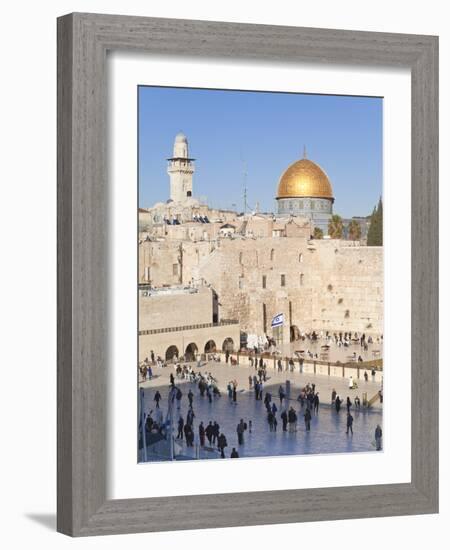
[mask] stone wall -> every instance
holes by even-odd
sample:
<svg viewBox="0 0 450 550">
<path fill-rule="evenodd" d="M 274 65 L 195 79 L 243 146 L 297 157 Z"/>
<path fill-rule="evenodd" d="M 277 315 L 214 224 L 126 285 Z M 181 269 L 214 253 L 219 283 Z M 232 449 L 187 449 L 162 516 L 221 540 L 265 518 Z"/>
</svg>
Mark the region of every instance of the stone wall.
<svg viewBox="0 0 450 550">
<path fill-rule="evenodd" d="M 175 289 L 164 291 L 158 291 L 146 296 L 145 297 L 141 291 L 139 299 L 139 331 L 178 327 L 189 325 L 211 323 L 213 319 L 212 309 L 213 305 L 213 300 L 212 289 L 205 287 L 186 289 Z"/>
<path fill-rule="evenodd" d="M 357 243 L 343 240 L 310 240 L 310 226 L 298 220 L 286 221 L 283 229 L 275 232 L 273 219 L 255 216 L 241 227 L 241 233 L 229 238 L 214 238 L 196 241 L 183 237 L 191 223 L 173 227 L 180 239 L 144 241 L 139 245 L 139 276 L 142 283 L 148 274 L 153 286 L 185 284 L 200 285 L 208 284 L 218 293 L 220 319 L 238 319 L 242 330 L 249 334 L 260 336 L 271 333 L 271 319 L 281 312 L 285 317 L 284 342 L 289 342 L 291 331 L 321 330 L 335 332 L 355 331 L 376 335 L 383 334 L 383 248 L 361 246 Z"/>
</svg>

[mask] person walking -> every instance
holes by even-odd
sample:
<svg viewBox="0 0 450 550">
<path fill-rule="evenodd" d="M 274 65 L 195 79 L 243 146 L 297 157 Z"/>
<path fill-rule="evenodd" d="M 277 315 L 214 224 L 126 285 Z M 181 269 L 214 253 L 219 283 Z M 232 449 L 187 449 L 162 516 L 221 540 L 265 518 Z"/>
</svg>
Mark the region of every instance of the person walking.
<svg viewBox="0 0 450 550">
<path fill-rule="evenodd" d="M 220 429 L 220 427 L 219 425 L 215 420 L 213 424 L 212 443 L 215 445 L 218 438 Z"/>
<path fill-rule="evenodd" d="M 352 406 L 352 402 L 351 399 L 347 396 L 346 404 L 347 412 L 348 413 L 349 413 Z"/>
<path fill-rule="evenodd" d="M 214 430 L 214 428 L 211 420 L 205 430 L 205 433 L 208 440 L 209 445 L 213 444 L 212 443 L 212 439 Z"/>
<path fill-rule="evenodd" d="M 310 409 L 307 407 L 305 412 L 304 414 L 304 418 L 306 431 L 310 431 L 311 413 Z"/>
<path fill-rule="evenodd" d="M 291 406 L 288 412 L 289 433 L 297 432 L 296 431 L 297 416 L 295 412 L 295 411 Z"/>
<path fill-rule="evenodd" d="M 232 395 L 232 399 L 235 404 L 237 400 L 237 391 L 236 384 L 233 384 Z"/>
<path fill-rule="evenodd" d="M 224 450 L 227 446 L 227 441 L 225 436 L 223 433 L 220 433 L 219 437 L 218 435 L 218 441 L 217 446 L 221 453 L 221 458 L 225 458 Z"/>
<path fill-rule="evenodd" d="M 274 416 L 271 410 L 269 408 L 269 411 L 267 417 L 268 422 L 269 426 L 269 431 L 273 431 L 274 425 Z"/>
<path fill-rule="evenodd" d="M 280 416 L 281 416 L 282 422 L 282 428 L 285 433 L 287 430 L 288 419 L 286 410 L 283 410 Z"/>
<path fill-rule="evenodd" d="M 200 446 L 203 447 L 204 447 L 205 443 L 205 429 L 203 423 L 203 421 L 201 421 L 199 427 L 199 434 Z"/>
<path fill-rule="evenodd" d="M 353 436 L 353 416 L 352 416 L 349 411 L 347 414 L 347 421 L 346 423 L 347 427 L 346 434 L 350 433 L 348 432 L 350 431 Z"/>
<path fill-rule="evenodd" d="M 335 408 L 337 413 L 341 412 L 340 411 L 342 401 L 339 396 L 340 395 L 337 395 L 335 401 Z"/>
<path fill-rule="evenodd" d="M 159 403 L 161 399 L 161 395 L 159 391 L 157 390 L 154 397 L 154 401 L 156 402 L 156 408 L 159 408 Z"/>
<path fill-rule="evenodd" d="M 282 405 L 283 401 L 284 397 L 285 399 L 285 394 L 282 386 L 280 385 L 278 392 L 279 394 L 280 406 Z"/>
<path fill-rule="evenodd" d="M 188 395 L 189 407 L 192 408 L 193 404 L 193 393 L 191 389 L 190 388 Z"/>
<path fill-rule="evenodd" d="M 244 433 L 247 428 L 246 422 L 245 424 L 242 418 L 236 428 L 236 429 L 238 437 L 238 444 L 241 445 L 244 443 Z"/>
<path fill-rule="evenodd" d="M 177 404 L 177 408 L 179 411 L 181 407 L 181 403 L 182 395 L 183 395 L 180 389 L 181 388 L 177 388 L 176 396 Z"/>
<path fill-rule="evenodd" d="M 318 414 L 319 408 L 319 392 L 318 392 L 314 395 L 313 404 L 313 410 L 314 414 Z"/>
<path fill-rule="evenodd" d="M 382 449 L 382 429 L 380 425 L 379 424 L 376 426 L 375 433 L 375 438 L 376 446 L 376 450 L 379 451 Z"/>
<path fill-rule="evenodd" d="M 182 416 L 181 415 L 178 421 L 178 431 L 176 439 L 183 439 L 183 435 L 184 421 Z"/>
</svg>

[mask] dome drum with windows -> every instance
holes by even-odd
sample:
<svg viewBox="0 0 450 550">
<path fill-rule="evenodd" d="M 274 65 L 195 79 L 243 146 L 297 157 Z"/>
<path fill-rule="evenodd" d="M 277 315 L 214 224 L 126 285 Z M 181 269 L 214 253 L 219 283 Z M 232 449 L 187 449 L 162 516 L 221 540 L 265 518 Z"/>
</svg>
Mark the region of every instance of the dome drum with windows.
<svg viewBox="0 0 450 550">
<path fill-rule="evenodd" d="M 305 154 L 303 159 L 295 161 L 283 173 L 279 181 L 276 199 L 278 203 L 278 212 L 279 216 L 288 215 L 296 215 L 310 218 L 314 225 L 325 229 L 332 214 L 332 207 L 334 200 L 332 187 L 329 179 L 325 172 L 319 165 L 308 159 Z"/>
</svg>

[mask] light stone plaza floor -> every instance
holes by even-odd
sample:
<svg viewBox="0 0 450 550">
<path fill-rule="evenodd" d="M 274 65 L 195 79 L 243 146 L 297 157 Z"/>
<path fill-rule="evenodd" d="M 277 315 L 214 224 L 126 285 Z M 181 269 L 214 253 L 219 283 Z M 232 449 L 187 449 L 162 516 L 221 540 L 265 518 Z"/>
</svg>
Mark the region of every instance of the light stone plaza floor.
<svg viewBox="0 0 450 550">
<path fill-rule="evenodd" d="M 249 390 L 248 376 L 256 374 L 254 368 L 240 365 L 232 366 L 225 363 L 209 362 L 203 364 L 199 370 L 193 365 L 195 371 L 210 372 L 218 381 L 221 397 L 213 397 L 211 405 L 206 396 L 201 398 L 197 384 L 175 378 L 175 384 L 180 387 L 183 394 L 180 411 L 174 408 L 174 436 L 177 431 L 178 414 L 182 415 L 185 421 L 188 408 L 188 393 L 190 388 L 194 395 L 193 408 L 195 413 L 194 426 L 195 440 L 193 448 L 186 447 L 185 442 L 177 440 L 178 453 L 194 459 L 199 442 L 198 427 L 201 420 L 205 426 L 211 421 L 217 421 L 228 442 L 225 454 L 228 458 L 233 447 L 237 449 L 240 457 L 247 457 L 375 451 L 374 434 L 377 423 L 382 426 L 382 405 L 378 402 L 368 409 L 355 410 L 354 404 L 351 411 L 354 418 L 353 435 L 346 435 L 346 411 L 345 402 L 348 395 L 353 400 L 358 395 L 362 403 L 362 394 L 366 391 L 369 399 L 381 389 L 380 383 L 371 381 L 370 370 L 368 383 L 362 379 L 358 380 L 358 389 L 348 389 L 348 379 L 295 372 L 277 372 L 272 368 L 267 368 L 267 379 L 262 393 L 270 392 L 278 410 L 277 415 L 277 432 L 270 432 L 264 402 L 255 400 L 254 390 Z M 139 384 L 144 390 L 144 412 L 147 414 L 156 407 L 154 396 L 157 388 L 162 396 L 160 407 L 165 419 L 168 406 L 169 378 L 171 373 L 175 374 L 175 370 L 171 365 L 160 369 L 156 365 L 153 369 L 154 379 Z M 303 412 L 297 399 L 300 391 L 307 383 L 315 383 L 320 399 L 319 415 L 312 417 L 310 433 L 305 431 Z M 298 415 L 297 433 L 282 432 L 281 410 L 278 394 L 279 384 L 285 384 L 288 379 L 291 384 L 291 399 L 289 405 L 293 406 Z M 252 433 L 245 432 L 243 445 L 238 445 L 236 426 L 242 417 L 247 424 L 252 421 Z M 226 387 L 230 380 L 237 380 L 237 404 L 228 397 Z M 343 401 L 339 415 L 330 405 L 333 387 Z M 200 458 L 217 458 L 218 452 L 200 453 Z"/>
</svg>

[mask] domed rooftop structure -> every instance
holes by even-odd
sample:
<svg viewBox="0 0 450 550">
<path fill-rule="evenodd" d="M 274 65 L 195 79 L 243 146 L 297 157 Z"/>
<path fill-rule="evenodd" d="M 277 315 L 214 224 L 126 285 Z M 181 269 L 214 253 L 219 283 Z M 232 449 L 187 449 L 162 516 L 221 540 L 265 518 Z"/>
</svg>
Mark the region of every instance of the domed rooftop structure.
<svg viewBox="0 0 450 550">
<path fill-rule="evenodd" d="M 186 143 L 187 141 L 187 137 L 181 132 L 180 132 L 176 135 L 175 140 L 175 142 L 178 143 Z"/>
<path fill-rule="evenodd" d="M 322 198 L 334 200 L 333 195 L 332 187 L 328 177 L 320 166 L 308 159 L 302 158 L 289 166 L 282 175 L 279 181 L 277 195 L 277 199 L 292 198 Z"/>
</svg>

